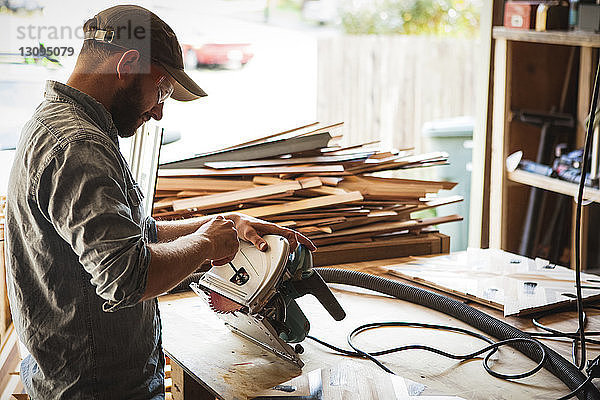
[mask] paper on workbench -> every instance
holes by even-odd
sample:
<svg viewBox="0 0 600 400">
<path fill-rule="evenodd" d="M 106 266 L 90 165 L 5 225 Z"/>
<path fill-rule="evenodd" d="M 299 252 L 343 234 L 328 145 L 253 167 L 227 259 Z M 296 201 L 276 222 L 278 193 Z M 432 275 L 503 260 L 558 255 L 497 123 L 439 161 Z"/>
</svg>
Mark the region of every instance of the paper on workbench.
<svg viewBox="0 0 600 400">
<path fill-rule="evenodd" d="M 281 399 L 324 400 L 366 400 L 379 399 L 394 400 L 407 399 L 458 400 L 462 398 L 451 396 L 421 396 L 426 387 L 424 385 L 396 375 L 389 374 L 371 366 L 355 361 L 347 360 L 328 368 L 317 369 L 302 375 L 268 390 L 257 393 L 253 400 Z"/>
</svg>

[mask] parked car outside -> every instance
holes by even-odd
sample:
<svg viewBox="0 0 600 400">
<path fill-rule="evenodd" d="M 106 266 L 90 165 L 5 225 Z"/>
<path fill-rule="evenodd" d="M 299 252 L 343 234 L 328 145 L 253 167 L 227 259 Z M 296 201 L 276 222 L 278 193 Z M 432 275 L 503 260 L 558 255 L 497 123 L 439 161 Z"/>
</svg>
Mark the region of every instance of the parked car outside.
<svg viewBox="0 0 600 400">
<path fill-rule="evenodd" d="M 183 44 L 182 47 L 184 58 L 185 67 L 189 69 L 193 69 L 201 67 L 237 69 L 241 68 L 249 62 L 254 56 L 250 43 L 206 43 L 199 46 L 195 46 L 190 44 Z"/>
</svg>

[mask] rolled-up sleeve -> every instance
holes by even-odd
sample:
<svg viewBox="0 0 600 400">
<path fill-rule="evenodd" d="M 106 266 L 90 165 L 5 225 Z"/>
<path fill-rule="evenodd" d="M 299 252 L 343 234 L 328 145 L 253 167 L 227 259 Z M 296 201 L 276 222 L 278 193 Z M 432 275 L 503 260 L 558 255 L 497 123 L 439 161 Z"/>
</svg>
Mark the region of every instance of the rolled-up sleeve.
<svg viewBox="0 0 600 400">
<path fill-rule="evenodd" d="M 144 221 L 143 230 L 143 235 L 147 243 L 158 243 L 158 232 L 156 223 L 155 219 L 150 216 L 147 216 Z"/>
<path fill-rule="evenodd" d="M 146 287 L 147 277 L 151 256 L 146 244 L 156 238 L 156 226 L 153 219 L 147 218 L 136 224 L 131 206 L 128 202 L 128 189 L 122 165 L 115 151 L 103 143 L 87 140 L 77 140 L 66 145 L 51 160 L 41 175 L 37 192 L 40 207 L 61 237 L 70 245 L 83 267 L 91 276 L 91 283 L 96 287 L 96 293 L 106 301 L 103 305 L 104 311 L 113 311 L 136 304 L 141 299 Z"/>
</svg>

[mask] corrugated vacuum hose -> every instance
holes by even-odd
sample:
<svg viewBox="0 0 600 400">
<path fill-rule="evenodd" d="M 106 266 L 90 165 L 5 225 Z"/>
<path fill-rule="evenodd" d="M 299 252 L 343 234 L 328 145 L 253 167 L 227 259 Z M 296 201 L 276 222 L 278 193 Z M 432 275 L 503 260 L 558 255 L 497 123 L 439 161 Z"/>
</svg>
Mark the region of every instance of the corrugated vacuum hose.
<svg viewBox="0 0 600 400">
<path fill-rule="evenodd" d="M 570 390 L 574 390 L 585 383 L 585 389 L 576 394 L 579 399 L 600 399 L 600 392 L 578 368 L 553 350 L 541 343 L 533 344 L 534 338 L 514 327 L 470 306 L 461 302 L 439 294 L 392 280 L 360 272 L 340 269 L 320 268 L 315 268 L 325 281 L 332 284 L 343 284 L 371 290 L 433 309 L 458 319 L 485 333 L 490 335 L 502 341 L 512 339 L 530 339 L 526 341 L 515 341 L 509 345 L 537 363 L 541 362 L 543 355 L 540 348 L 544 350 L 546 356 L 542 366 L 562 381 Z"/>
</svg>

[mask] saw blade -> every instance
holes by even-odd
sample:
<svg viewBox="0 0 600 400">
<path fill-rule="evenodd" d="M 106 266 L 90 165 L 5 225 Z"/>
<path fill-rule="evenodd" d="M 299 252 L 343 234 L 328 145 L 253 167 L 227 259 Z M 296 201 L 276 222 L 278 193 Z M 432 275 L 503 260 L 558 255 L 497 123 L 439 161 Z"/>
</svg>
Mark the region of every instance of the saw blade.
<svg viewBox="0 0 600 400">
<path fill-rule="evenodd" d="M 209 291 L 208 298 L 208 302 L 210 307 L 214 312 L 219 313 L 232 313 L 236 311 L 240 311 L 243 306 L 218 293 L 213 291 Z"/>
</svg>

